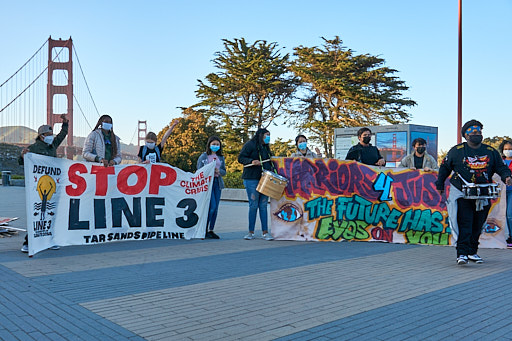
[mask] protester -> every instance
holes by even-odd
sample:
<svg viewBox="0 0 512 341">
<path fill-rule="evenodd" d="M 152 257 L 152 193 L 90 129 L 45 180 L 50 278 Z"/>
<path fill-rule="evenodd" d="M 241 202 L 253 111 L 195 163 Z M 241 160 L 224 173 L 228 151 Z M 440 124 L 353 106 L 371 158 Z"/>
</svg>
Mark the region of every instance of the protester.
<svg viewBox="0 0 512 341">
<path fill-rule="evenodd" d="M 497 173 L 507 185 L 512 185 L 511 171 L 503 162 L 498 151 L 488 145 L 482 143 L 482 123 L 476 120 L 470 120 L 461 128 L 461 134 L 467 141 L 451 148 L 442 162 L 436 183 L 436 187 L 440 194 L 443 195 L 445 181 L 450 174 L 454 172 L 450 179 L 450 189 L 447 201 L 448 214 L 450 218 L 450 227 L 456 243 L 457 257 L 457 264 L 462 265 L 467 264 L 469 260 L 478 263 L 483 263 L 483 259 L 477 254 L 480 234 L 487 217 L 490 207 L 489 199 L 465 199 L 462 190 L 462 185 L 466 183 L 483 184 L 491 183 L 493 174 Z"/>
<path fill-rule="evenodd" d="M 61 130 L 58 135 L 54 137 L 52 125 L 43 125 L 38 128 L 38 135 L 35 141 L 35 143 L 22 150 L 22 153 L 18 161 L 20 165 L 24 165 L 24 155 L 28 152 L 53 157 L 57 157 L 57 148 L 64 140 L 68 132 L 69 121 L 64 113 L 60 117 L 62 120 L 62 125 Z M 21 251 L 28 254 L 28 239 L 26 234 L 21 250 Z M 53 250 L 58 250 L 60 247 L 56 245 L 49 248 Z"/>
<path fill-rule="evenodd" d="M 268 240 L 274 240 L 268 229 L 268 219 L 267 214 L 268 198 L 269 197 L 256 191 L 263 170 L 271 170 L 273 165 L 270 159 L 272 154 L 269 147 L 270 139 L 270 133 L 267 129 L 259 128 L 252 139 L 245 143 L 238 157 L 238 162 L 244 165 L 242 177 L 244 185 L 248 196 L 249 206 L 249 233 L 243 238 L 249 240 L 254 239 L 254 232 L 257 212 L 259 211 L 263 239 Z"/>
<path fill-rule="evenodd" d="M 206 151 L 199 156 L 197 163 L 197 167 L 198 169 L 212 162 L 215 162 L 215 175 L 214 177 L 207 222 L 207 231 L 204 238 L 215 239 L 219 239 L 218 235 L 214 233 L 214 229 L 220 203 L 221 192 L 224 187 L 224 182 L 222 177 L 226 175 L 225 160 L 222 151 L 222 144 L 220 138 L 216 136 L 211 136 L 207 142 Z"/>
<path fill-rule="evenodd" d="M 291 157 L 296 157 L 317 158 L 321 158 L 322 156 L 317 146 L 315 149 L 316 153 L 313 152 L 308 148 L 307 143 L 307 138 L 303 135 L 298 135 L 295 139 L 295 143 L 297 148 L 296 152 L 292 153 Z"/>
<path fill-rule="evenodd" d="M 414 152 L 406 156 L 402 159 L 399 166 L 412 169 L 422 169 L 427 172 L 439 169 L 437 162 L 434 158 L 426 152 L 427 142 L 422 138 L 415 138 L 412 143 L 412 147 L 414 148 Z"/>
<path fill-rule="evenodd" d="M 112 118 L 108 115 L 102 115 L 99 119 L 94 129 L 86 138 L 82 154 L 85 160 L 92 162 L 102 163 L 105 167 L 120 164 L 122 158 L 121 156 L 120 143 L 119 139 L 115 134 L 113 130 Z"/>
<path fill-rule="evenodd" d="M 512 248 L 512 186 L 506 186 L 506 211 L 507 221 L 509 236 L 506 241 L 508 248 Z M 512 170 L 512 141 L 505 140 L 500 144 L 499 149 L 500 153 L 503 155 L 503 159 L 506 165 Z"/>
<path fill-rule="evenodd" d="M 157 144 L 157 136 L 154 132 L 150 132 L 146 135 L 145 140 L 145 145 L 140 147 L 138 154 L 139 160 L 142 164 L 155 163 L 160 162 L 162 153 L 166 142 L 169 137 L 176 126 L 179 122 L 179 119 L 174 119 L 171 124 L 169 129 L 166 132 L 162 138 L 160 144 Z"/>
<path fill-rule="evenodd" d="M 370 145 L 371 137 L 372 133 L 369 128 L 364 127 L 358 130 L 357 135 L 360 142 L 356 145 L 351 147 L 347 153 L 346 160 L 354 160 L 364 164 L 371 165 L 383 166 L 386 164 L 385 160 L 381 155 L 377 147 Z"/>
</svg>

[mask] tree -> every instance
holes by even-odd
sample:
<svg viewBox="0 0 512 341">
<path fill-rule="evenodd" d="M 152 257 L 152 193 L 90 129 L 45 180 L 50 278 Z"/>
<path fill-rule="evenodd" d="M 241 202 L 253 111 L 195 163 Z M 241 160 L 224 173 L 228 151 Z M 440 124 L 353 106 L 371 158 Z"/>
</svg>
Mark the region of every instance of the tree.
<svg viewBox="0 0 512 341">
<path fill-rule="evenodd" d="M 208 120 L 204 113 L 195 110 L 191 108 L 183 108 L 183 117 L 173 131 L 167 142 L 166 146 L 162 153 L 162 161 L 168 163 L 185 171 L 192 172 L 196 171 L 197 160 L 201 154 L 206 150 L 206 145 L 209 137 L 215 134 L 215 129 L 212 125 L 208 124 Z M 158 134 L 158 141 L 160 141 L 165 133 L 170 127 L 166 126 Z"/>
<path fill-rule="evenodd" d="M 505 140 L 512 141 L 512 140 L 509 136 L 497 137 L 499 136 L 495 136 L 493 137 L 487 137 L 483 139 L 483 143 L 490 145 L 496 149 L 499 150 L 499 147 L 501 143 Z"/>
<path fill-rule="evenodd" d="M 196 106 L 205 108 L 209 116 L 219 122 L 223 136 L 228 146 L 234 143 L 238 145 L 247 142 L 250 137 L 250 132 L 262 127 L 267 127 L 278 117 L 283 113 L 283 108 L 287 107 L 298 84 L 297 78 L 289 71 L 289 54 L 281 55 L 277 43 L 268 43 L 263 40 L 258 40 L 252 44 L 247 44 L 245 38 L 231 40 L 223 39 L 224 51 L 216 53 L 213 62 L 219 72 L 207 74 L 205 82 L 198 80 L 199 87 L 195 94 L 201 100 Z"/>
<path fill-rule="evenodd" d="M 356 54 L 342 45 L 342 40 L 337 36 L 331 40 L 324 39 L 324 47 L 306 47 L 300 46 L 294 49 L 296 58 L 290 69 L 301 79 L 304 96 L 301 99 L 300 111 L 290 113 L 294 118 L 290 123 L 297 128 L 311 132 L 311 140 L 320 144 L 323 148 L 327 157 L 333 157 L 333 138 L 334 128 L 376 125 L 385 122 L 394 124 L 408 121 L 409 115 L 405 108 L 417 104 L 413 101 L 402 97 L 402 93 L 408 89 L 404 82 L 392 75 L 398 71 L 384 66 L 384 59 L 367 54 L 361 55 Z"/>
<path fill-rule="evenodd" d="M 294 152 L 296 148 L 292 141 L 293 140 L 289 140 L 283 141 L 282 138 L 277 138 L 274 142 L 272 142 L 270 146 L 273 155 L 279 157 L 288 157 Z"/>
</svg>

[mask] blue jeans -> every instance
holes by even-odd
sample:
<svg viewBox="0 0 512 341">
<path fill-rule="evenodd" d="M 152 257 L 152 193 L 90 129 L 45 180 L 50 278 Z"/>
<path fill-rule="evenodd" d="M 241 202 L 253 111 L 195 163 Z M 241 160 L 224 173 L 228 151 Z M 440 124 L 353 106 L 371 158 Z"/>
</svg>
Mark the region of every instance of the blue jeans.
<svg viewBox="0 0 512 341">
<path fill-rule="evenodd" d="M 211 194 L 211 198 L 210 203 L 208 215 L 207 226 L 209 231 L 213 231 L 217 217 L 218 209 L 220 204 L 221 190 L 218 177 L 215 177 L 213 182 L 213 186 Z"/>
<path fill-rule="evenodd" d="M 259 207 L 259 212 L 262 230 L 265 234 L 268 230 L 268 220 L 267 213 L 268 197 L 256 191 L 259 180 L 251 179 L 245 179 L 243 183 L 247 193 L 249 202 L 249 211 L 248 215 L 249 221 L 249 232 L 254 233 L 257 212 Z"/>
<path fill-rule="evenodd" d="M 507 190 L 506 193 L 506 212 L 508 229 L 509 233 L 509 237 L 512 238 L 512 190 Z"/>
</svg>

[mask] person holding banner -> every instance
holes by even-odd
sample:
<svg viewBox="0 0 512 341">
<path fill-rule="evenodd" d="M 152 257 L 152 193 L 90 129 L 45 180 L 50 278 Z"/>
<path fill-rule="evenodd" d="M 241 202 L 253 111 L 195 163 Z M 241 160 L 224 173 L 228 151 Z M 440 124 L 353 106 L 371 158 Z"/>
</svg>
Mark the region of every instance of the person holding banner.
<svg viewBox="0 0 512 341">
<path fill-rule="evenodd" d="M 506 241 L 508 248 L 512 248 L 512 186 L 506 186 L 506 211 L 507 221 L 509 236 Z M 500 153 L 503 155 L 503 159 L 505 163 L 509 168 L 512 172 L 512 141 L 505 140 L 500 144 L 499 149 Z"/>
<path fill-rule="evenodd" d="M 478 263 L 483 263 L 483 259 L 477 254 L 480 236 L 483 226 L 486 221 L 490 207 L 490 202 L 487 198 L 477 199 L 466 198 L 462 190 L 464 185 L 492 184 L 492 175 L 496 172 L 507 185 L 512 185 L 511 171 L 503 162 L 498 152 L 492 147 L 482 143 L 482 123 L 476 120 L 470 120 L 464 124 L 461 130 L 461 134 L 467 141 L 451 148 L 440 166 L 436 187 L 441 197 L 444 192 L 445 180 L 453 173 L 450 179 L 451 184 L 447 201 L 447 208 L 453 237 L 456 242 L 457 260 L 457 265 L 464 265 L 471 261 Z"/>
<path fill-rule="evenodd" d="M 18 161 L 20 165 L 24 165 L 24 155 L 28 152 L 53 157 L 57 157 L 57 148 L 63 141 L 67 137 L 69 121 L 64 113 L 60 117 L 62 120 L 62 125 L 61 130 L 58 135 L 54 137 L 52 125 L 43 125 L 38 128 L 38 135 L 36 138 L 35 143 L 23 149 L 22 153 Z M 28 239 L 26 234 L 21 250 L 21 251 L 28 254 Z M 49 249 L 57 250 L 61 247 L 58 246 L 54 246 Z"/>
<path fill-rule="evenodd" d="M 222 144 L 220 138 L 216 136 L 211 136 L 208 140 L 205 152 L 200 155 L 197 162 L 197 167 L 198 169 L 212 162 L 215 162 L 215 173 L 211 195 L 207 224 L 207 231 L 204 238 L 211 239 L 219 239 L 220 237 L 214 233 L 214 229 L 220 202 L 221 192 L 224 187 L 224 182 L 222 177 L 226 175 L 225 159 L 222 153 Z"/>
<path fill-rule="evenodd" d="M 381 155 L 377 147 L 370 145 L 371 137 L 372 133 L 369 128 L 364 127 L 359 129 L 357 135 L 359 140 L 358 144 L 350 148 L 345 159 L 348 160 L 354 160 L 361 163 L 369 165 L 385 166 L 386 163 L 384 158 Z"/>
<path fill-rule="evenodd" d="M 85 141 L 82 154 L 85 160 L 102 164 L 106 167 L 120 164 L 122 157 L 121 158 L 120 142 L 119 137 L 114 134 L 113 129 L 112 118 L 108 115 L 102 115 L 99 119 L 94 129 L 87 137 Z"/>
<path fill-rule="evenodd" d="M 157 140 L 157 135 L 153 132 L 149 132 L 146 136 L 145 141 L 145 145 L 140 147 L 138 154 L 139 160 L 142 164 L 156 163 L 160 162 L 162 153 L 166 142 L 169 137 L 176 126 L 179 122 L 179 119 L 174 119 L 171 124 L 169 129 L 166 132 L 162 138 L 160 144 L 156 144 Z"/>
<path fill-rule="evenodd" d="M 426 147 L 427 143 L 425 139 L 421 138 L 415 138 L 412 143 L 412 147 L 414 148 L 414 152 L 406 156 L 402 159 L 400 163 L 400 167 L 408 168 L 416 170 L 417 169 L 421 169 L 428 172 L 439 169 L 437 162 L 431 155 L 426 152 Z"/>
<path fill-rule="evenodd" d="M 312 152 L 307 146 L 307 140 L 306 136 L 302 135 L 298 135 L 295 139 L 297 150 L 296 152 L 292 153 L 291 157 L 295 157 L 316 158 L 321 158 L 322 156 L 317 146 L 315 149 L 316 153 Z"/>
<path fill-rule="evenodd" d="M 259 128 L 252 139 L 245 143 L 238 157 L 238 162 L 244 166 L 242 177 L 244 185 L 248 196 L 249 206 L 249 233 L 243 238 L 249 240 L 254 239 L 254 234 L 256 218 L 259 209 L 260 220 L 262 229 L 262 238 L 266 240 L 272 240 L 274 239 L 268 230 L 268 218 L 267 214 L 268 196 L 262 194 L 256 191 L 260 179 L 262 174 L 263 170 L 271 170 L 273 165 L 270 159 L 272 154 L 269 147 L 270 139 L 270 133 L 267 129 Z"/>
</svg>

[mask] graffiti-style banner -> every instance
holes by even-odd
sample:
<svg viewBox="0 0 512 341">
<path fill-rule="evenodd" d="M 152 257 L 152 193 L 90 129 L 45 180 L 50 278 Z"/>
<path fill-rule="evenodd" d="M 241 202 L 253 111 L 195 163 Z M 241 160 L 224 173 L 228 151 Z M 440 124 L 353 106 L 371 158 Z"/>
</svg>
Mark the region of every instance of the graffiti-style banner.
<svg viewBox="0 0 512 341">
<path fill-rule="evenodd" d="M 394 169 L 373 167 L 352 161 L 344 161 L 332 159 L 277 158 L 274 161 L 279 174 L 287 178 L 289 182 L 280 200 L 271 200 L 271 222 L 272 232 L 276 240 L 351 241 L 378 241 L 398 243 L 448 245 L 453 243 L 445 201 L 436 190 L 437 173 L 399 168 Z M 480 241 L 480 247 L 497 248 L 505 248 L 505 233 L 506 225 L 504 200 L 497 199 L 492 201 L 492 207 Z"/>
<path fill-rule="evenodd" d="M 105 167 L 95 163 L 81 162 L 44 156 L 28 153 L 25 157 L 25 176 L 29 256 L 55 245 L 60 246 L 94 244 L 125 240 L 170 239 L 187 239 L 204 237 L 214 172 L 214 164 L 209 164 L 194 173 L 188 173 L 166 164 L 124 165 Z"/>
</svg>

